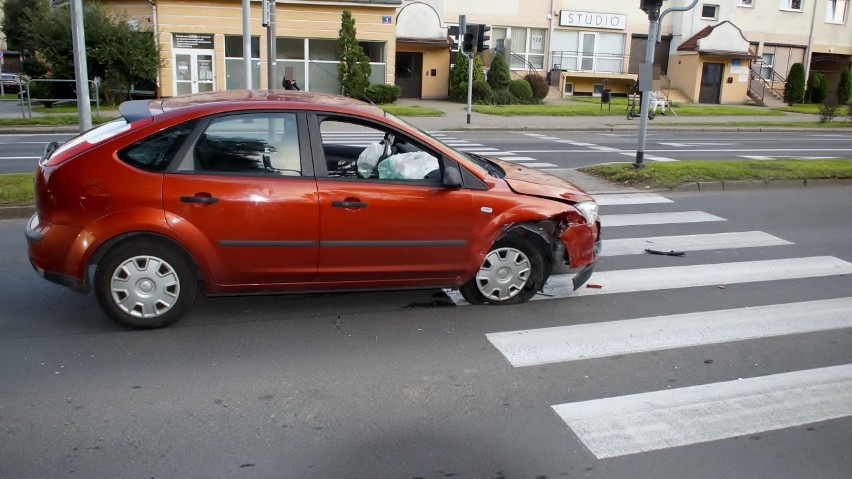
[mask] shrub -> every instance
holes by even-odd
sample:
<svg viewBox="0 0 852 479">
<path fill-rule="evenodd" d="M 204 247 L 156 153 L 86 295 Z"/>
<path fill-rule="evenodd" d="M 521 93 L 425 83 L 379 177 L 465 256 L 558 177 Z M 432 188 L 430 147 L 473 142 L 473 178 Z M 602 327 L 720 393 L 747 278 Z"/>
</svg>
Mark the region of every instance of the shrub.
<svg viewBox="0 0 852 479">
<path fill-rule="evenodd" d="M 785 85 L 784 94 L 784 101 L 790 106 L 796 103 L 800 103 L 803 101 L 805 90 L 805 80 L 804 65 L 801 63 L 794 63 L 791 68 Z"/>
<path fill-rule="evenodd" d="M 847 104 L 852 98 L 852 70 L 846 68 L 841 71 L 839 84 L 837 89 L 838 103 L 841 104 Z"/>
<path fill-rule="evenodd" d="M 453 68 L 451 69 L 449 79 L 451 92 L 463 83 L 466 85 L 468 80 L 468 57 L 461 52 L 456 55 Z"/>
<path fill-rule="evenodd" d="M 477 82 L 486 82 L 486 80 L 482 61 L 481 56 L 476 56 L 473 60 L 473 80 L 474 84 Z"/>
<path fill-rule="evenodd" d="M 496 105 L 507 105 L 518 104 L 519 102 L 518 98 L 513 95 L 508 89 L 502 89 L 498 90 L 493 90 L 490 102 Z"/>
<path fill-rule="evenodd" d="M 821 73 L 813 71 L 808 79 L 808 90 L 807 94 L 808 98 L 811 103 L 823 103 L 827 97 L 828 87 L 826 76 Z"/>
<path fill-rule="evenodd" d="M 509 88 L 509 92 L 517 98 L 520 103 L 531 103 L 533 99 L 533 91 L 530 83 L 522 79 L 520 79 L 511 81 Z"/>
<path fill-rule="evenodd" d="M 467 103 L 467 83 L 465 82 L 453 87 L 452 88 L 449 93 L 449 100 L 455 102 Z"/>
<path fill-rule="evenodd" d="M 375 103 L 394 103 L 399 99 L 401 91 L 400 87 L 396 85 L 386 84 L 371 84 L 367 89 L 367 97 Z"/>
<path fill-rule="evenodd" d="M 820 122 L 823 123 L 832 121 L 837 115 L 839 109 L 837 103 L 832 99 L 826 99 L 823 103 L 819 110 L 820 118 Z"/>
<path fill-rule="evenodd" d="M 489 69 L 487 76 L 487 81 L 493 90 L 507 89 L 511 80 L 509 68 L 502 54 L 503 53 L 498 53 L 493 57 L 490 69 Z"/>
<path fill-rule="evenodd" d="M 473 84 L 472 93 L 472 102 L 477 103 L 488 103 L 492 95 L 492 90 L 490 86 L 486 81 L 482 80 L 477 81 L 475 80 Z"/>
<path fill-rule="evenodd" d="M 526 81 L 531 85 L 534 98 L 538 100 L 544 100 L 549 92 L 549 86 L 545 78 L 539 75 L 535 74 L 530 74 L 525 77 Z"/>
</svg>

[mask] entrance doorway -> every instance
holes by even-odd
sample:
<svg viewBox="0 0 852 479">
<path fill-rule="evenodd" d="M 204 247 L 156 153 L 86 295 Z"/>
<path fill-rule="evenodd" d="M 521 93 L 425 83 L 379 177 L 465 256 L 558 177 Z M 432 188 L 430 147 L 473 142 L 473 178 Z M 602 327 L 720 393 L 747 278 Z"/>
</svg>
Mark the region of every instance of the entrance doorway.
<svg viewBox="0 0 852 479">
<path fill-rule="evenodd" d="M 396 66 L 395 73 L 396 83 L 401 89 L 400 96 L 404 98 L 420 98 L 422 94 L 422 72 L 423 54 L 419 52 L 396 52 Z"/>
<path fill-rule="evenodd" d="M 214 87 L 214 78 L 213 51 L 189 49 L 174 49 L 175 81 L 175 91 L 177 95 L 182 95 L 203 92 L 213 91 Z"/>
<path fill-rule="evenodd" d="M 703 63 L 701 83 L 699 98 L 699 103 L 704 103 L 719 104 L 721 96 L 721 89 L 724 64 L 720 63 Z"/>
</svg>

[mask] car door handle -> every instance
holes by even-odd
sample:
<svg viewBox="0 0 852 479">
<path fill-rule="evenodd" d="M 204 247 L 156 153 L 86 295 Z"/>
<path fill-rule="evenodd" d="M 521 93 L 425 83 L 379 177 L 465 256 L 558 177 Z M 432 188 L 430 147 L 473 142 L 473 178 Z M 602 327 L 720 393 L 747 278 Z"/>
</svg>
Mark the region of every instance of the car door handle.
<svg viewBox="0 0 852 479">
<path fill-rule="evenodd" d="M 208 194 L 202 193 L 198 193 L 193 196 L 181 196 L 180 199 L 181 202 L 190 203 L 196 203 L 209 204 L 216 203 L 220 200 L 216 197 L 211 196 Z"/>
<path fill-rule="evenodd" d="M 367 208 L 367 202 L 356 201 L 332 201 L 332 207 L 353 208 Z"/>
</svg>

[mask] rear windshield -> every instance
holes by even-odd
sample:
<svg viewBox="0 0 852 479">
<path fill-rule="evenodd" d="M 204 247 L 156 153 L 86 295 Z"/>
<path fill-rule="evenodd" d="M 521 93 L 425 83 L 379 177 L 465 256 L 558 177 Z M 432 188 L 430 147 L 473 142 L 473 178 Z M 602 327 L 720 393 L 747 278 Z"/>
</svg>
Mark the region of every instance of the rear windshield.
<svg viewBox="0 0 852 479">
<path fill-rule="evenodd" d="M 123 118 L 118 118 L 93 128 L 73 138 L 56 149 L 50 156 L 58 154 L 84 142 L 86 142 L 93 145 L 113 137 L 116 135 L 128 130 L 130 126 L 128 122 Z"/>
</svg>

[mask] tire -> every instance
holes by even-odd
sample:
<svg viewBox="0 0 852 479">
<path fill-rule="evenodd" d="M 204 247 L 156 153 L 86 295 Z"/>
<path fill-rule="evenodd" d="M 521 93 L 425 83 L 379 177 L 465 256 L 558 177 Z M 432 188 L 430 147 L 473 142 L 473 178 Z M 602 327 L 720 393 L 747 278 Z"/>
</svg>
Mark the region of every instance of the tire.
<svg viewBox="0 0 852 479">
<path fill-rule="evenodd" d="M 101 309 L 112 319 L 126 327 L 137 329 L 150 329 L 164 327 L 178 320 L 192 307 L 198 291 L 198 280 L 186 255 L 175 247 L 159 241 L 148 238 L 130 240 L 119 244 L 106 253 L 96 267 L 94 289 Z"/>
<path fill-rule="evenodd" d="M 632 120 L 634 118 L 634 114 L 633 111 L 629 111 L 627 114 L 627 118 L 628 120 Z"/>
<path fill-rule="evenodd" d="M 487 303 L 503 305 L 523 303 L 532 298 L 543 285 L 544 265 L 541 253 L 530 241 L 518 235 L 510 234 L 497 242 L 485 257 L 482 264 L 474 277 L 460 288 L 460 293 L 470 304 L 482 304 Z"/>
</svg>

